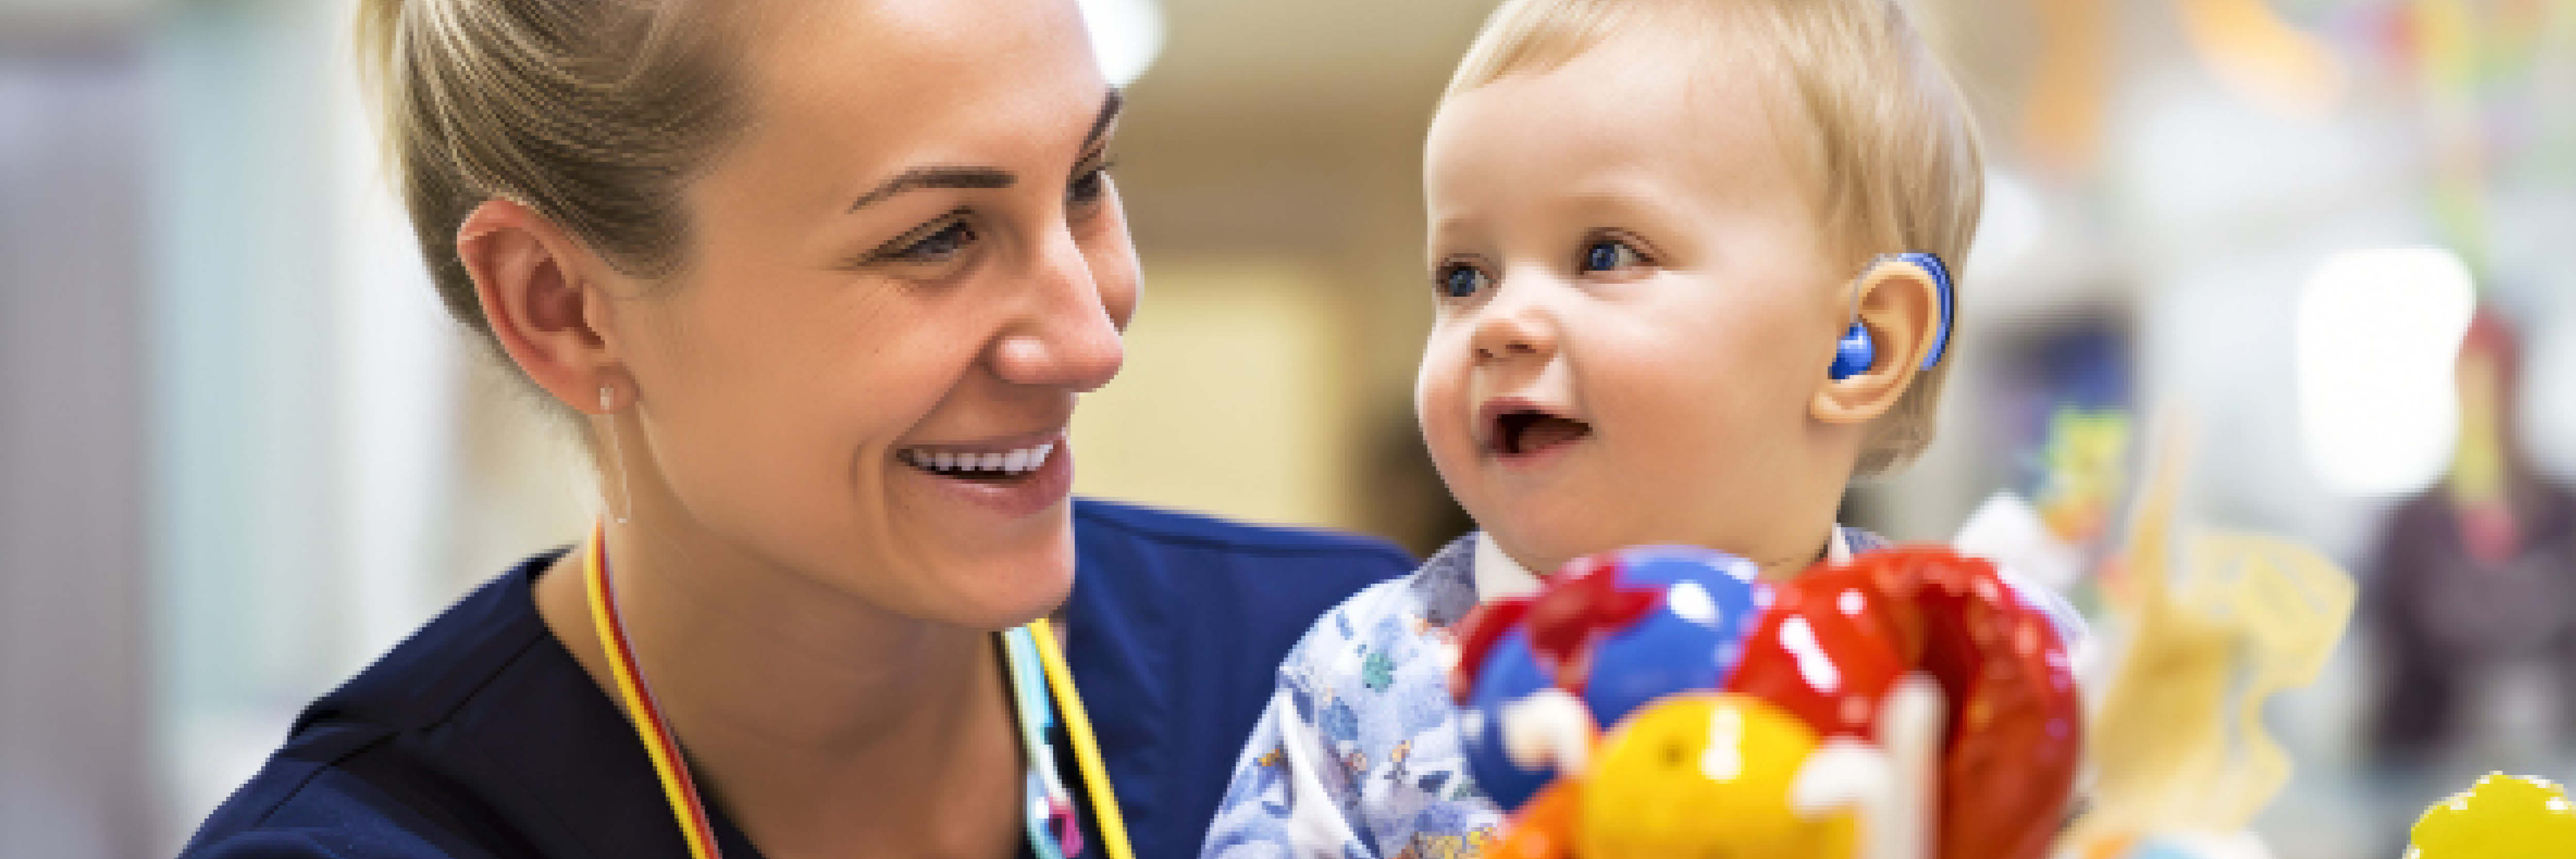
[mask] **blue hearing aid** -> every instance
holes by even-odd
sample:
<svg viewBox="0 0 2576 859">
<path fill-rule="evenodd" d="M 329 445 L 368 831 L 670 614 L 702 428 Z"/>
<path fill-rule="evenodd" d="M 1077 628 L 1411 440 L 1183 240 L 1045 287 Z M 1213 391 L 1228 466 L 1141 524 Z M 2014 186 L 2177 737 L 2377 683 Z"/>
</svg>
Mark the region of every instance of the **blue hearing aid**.
<svg viewBox="0 0 2576 859">
<path fill-rule="evenodd" d="M 1892 261 L 1916 264 L 1929 273 L 1935 286 L 1940 307 L 1933 343 L 1922 365 L 1923 370 L 1931 370 L 1944 356 L 1950 335 L 1954 296 L 1951 277 L 1946 266 L 1936 254 L 1925 252 L 1909 252 L 1879 256 L 1863 273 L 1862 280 L 1880 265 Z M 1854 320 L 1844 336 L 1837 341 L 1836 356 L 1829 370 L 1829 378 L 1838 381 L 1848 379 L 1866 372 L 1875 364 L 1875 344 L 1866 328 L 1857 319 L 1858 284 L 1856 280 L 1852 311 Z"/>
</svg>

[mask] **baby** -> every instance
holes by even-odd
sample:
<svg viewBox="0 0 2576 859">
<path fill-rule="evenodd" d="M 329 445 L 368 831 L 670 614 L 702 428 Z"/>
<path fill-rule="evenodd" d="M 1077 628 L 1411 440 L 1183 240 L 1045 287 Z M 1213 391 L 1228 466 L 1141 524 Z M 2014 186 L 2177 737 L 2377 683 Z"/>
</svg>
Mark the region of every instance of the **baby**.
<svg viewBox="0 0 2576 859">
<path fill-rule="evenodd" d="M 1484 530 L 1455 541 L 1413 574 L 1362 592 L 1318 621 L 1280 669 L 1278 691 L 1249 741 L 1203 848 L 1207 857 L 1470 857 L 1496 838 L 1503 814 L 1468 775 L 1447 681 L 1456 652 L 1450 629 L 1478 602 L 1535 591 L 1537 576 L 1579 556 L 1643 544 L 1697 544 L 1747 558 L 1775 577 L 1879 547 L 1879 539 L 1834 523 L 1848 480 L 1907 462 L 1929 442 L 1954 312 L 1946 261 L 1960 261 L 1972 238 L 1982 195 L 1981 154 L 1966 106 L 1893 0 L 1510 0 L 1492 15 L 1455 74 L 1431 127 L 1426 156 L 1431 288 L 1438 310 L 1417 377 L 1417 417 L 1444 482 Z"/>
</svg>

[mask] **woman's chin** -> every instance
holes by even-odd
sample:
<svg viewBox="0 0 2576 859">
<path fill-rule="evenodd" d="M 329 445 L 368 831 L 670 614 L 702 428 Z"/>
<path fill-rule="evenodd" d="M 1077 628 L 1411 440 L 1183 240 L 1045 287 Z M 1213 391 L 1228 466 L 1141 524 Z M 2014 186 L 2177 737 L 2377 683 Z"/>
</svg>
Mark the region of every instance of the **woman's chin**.
<svg viewBox="0 0 2576 859">
<path fill-rule="evenodd" d="M 1050 546 L 1037 551 L 1004 553 L 982 552 L 972 557 L 960 558 L 945 567 L 947 585 L 955 589 L 957 616 L 950 619 L 962 625 L 980 629 L 1000 630 L 1023 625 L 1053 613 L 1069 599 L 1075 581 L 1074 556 L 1069 530 L 1060 548 Z"/>
<path fill-rule="evenodd" d="M 855 564 L 854 574 L 879 576 L 877 587 L 867 588 L 890 610 L 913 618 L 978 629 L 1007 629 L 1047 616 L 1067 600 L 1073 587 L 1076 552 L 1069 504 L 1053 513 L 1011 523 L 1016 527 L 972 528 L 936 517 L 903 516 L 888 524 L 871 543 L 893 549 L 874 564 Z M 898 514 L 932 512 L 895 505 Z"/>
</svg>

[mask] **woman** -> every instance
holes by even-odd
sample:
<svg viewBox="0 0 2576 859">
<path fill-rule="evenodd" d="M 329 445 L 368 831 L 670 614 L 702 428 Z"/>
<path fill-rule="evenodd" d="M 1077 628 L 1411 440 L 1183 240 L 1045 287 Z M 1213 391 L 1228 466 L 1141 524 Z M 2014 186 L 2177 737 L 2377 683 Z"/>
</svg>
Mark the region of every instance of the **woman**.
<svg viewBox="0 0 2576 859">
<path fill-rule="evenodd" d="M 269 765 L 204 824 L 186 856 L 590 857 L 1063 856 L 1180 856 L 1193 850 L 1281 654 L 1315 613 L 1410 562 L 1383 544 L 1071 500 L 1064 430 L 1077 395 L 1111 379 L 1136 293 L 1136 264 L 1104 153 L 1121 101 L 1098 73 L 1070 0 L 366 0 L 362 24 L 403 193 L 449 309 L 586 430 L 610 513 L 590 541 L 531 560 L 480 589 L 305 714 Z"/>
</svg>

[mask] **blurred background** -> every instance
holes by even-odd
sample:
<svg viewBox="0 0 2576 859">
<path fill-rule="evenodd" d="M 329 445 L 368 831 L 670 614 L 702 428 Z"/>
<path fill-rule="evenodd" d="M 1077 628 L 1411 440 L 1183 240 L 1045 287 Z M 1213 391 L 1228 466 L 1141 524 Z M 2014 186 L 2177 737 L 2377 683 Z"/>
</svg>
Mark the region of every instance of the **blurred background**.
<svg viewBox="0 0 2576 859">
<path fill-rule="evenodd" d="M 2360 579 L 2363 606 L 2320 680 L 2269 708 L 2299 769 L 2257 825 L 2279 857 L 2395 857 L 2415 812 L 2489 768 L 2566 779 L 2576 768 L 2576 426 L 2576 0 L 1919 0 L 1916 11 L 1977 105 L 1992 170 L 1980 243 L 1963 268 L 1960 338 L 1939 441 L 1913 469 L 1854 491 L 1848 520 L 1905 539 L 1945 539 L 2000 490 L 2028 498 L 2081 601 L 2085 563 L 2114 545 L 2145 437 L 2173 423 L 2192 428 L 2183 516 L 2201 526 L 2283 534 L 2317 547 Z M 399 211 L 379 181 L 348 58 L 349 0 L 0 0 L 0 858 L 166 856 L 280 738 L 294 712 L 467 589 L 522 556 L 576 538 L 596 505 L 588 465 L 440 315 Z M 1126 372 L 1077 418 L 1084 493 L 1382 534 L 1422 554 L 1469 527 L 1432 474 L 1410 414 L 1411 375 L 1428 319 L 1417 168 L 1434 98 L 1491 0 L 1100 0 L 1088 10 L 1112 75 L 1133 80 L 1118 176 L 1147 276 Z"/>
</svg>

